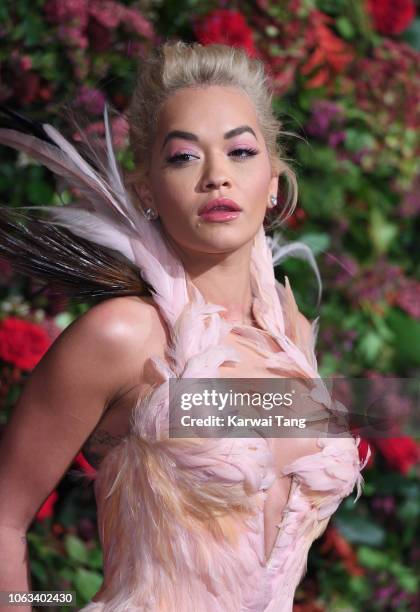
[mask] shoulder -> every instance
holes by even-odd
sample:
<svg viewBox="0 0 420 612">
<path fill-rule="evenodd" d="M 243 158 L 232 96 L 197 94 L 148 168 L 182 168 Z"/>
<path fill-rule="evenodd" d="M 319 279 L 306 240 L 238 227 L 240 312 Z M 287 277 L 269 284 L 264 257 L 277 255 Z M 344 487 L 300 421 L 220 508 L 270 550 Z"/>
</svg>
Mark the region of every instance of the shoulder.
<svg viewBox="0 0 420 612">
<path fill-rule="evenodd" d="M 124 296 L 106 300 L 94 306 L 71 325 L 68 330 L 80 336 L 86 334 L 87 339 L 96 340 L 103 344 L 116 348 L 120 345 L 126 346 L 135 345 L 138 352 L 141 343 L 146 343 L 150 341 L 164 341 L 166 337 L 165 326 L 158 309 L 151 298 L 141 296 Z"/>
<path fill-rule="evenodd" d="M 108 385 L 118 393 L 124 388 L 141 379 L 144 365 L 152 354 L 163 354 L 167 342 L 165 328 L 157 308 L 148 298 L 125 296 L 106 300 L 92 307 L 68 326 L 58 337 L 38 365 L 37 369 L 45 372 L 45 368 L 50 368 L 57 375 L 80 380 L 86 385 L 86 379 L 92 383 Z"/>
<path fill-rule="evenodd" d="M 125 296 L 106 300 L 92 307 L 68 326 L 56 339 L 34 370 L 33 381 L 54 380 L 57 387 L 63 389 L 74 388 L 85 397 L 91 392 L 92 398 L 105 397 L 107 407 L 128 390 L 144 384 L 145 366 L 152 355 L 163 357 L 167 343 L 166 330 L 158 309 L 151 298 Z"/>
</svg>

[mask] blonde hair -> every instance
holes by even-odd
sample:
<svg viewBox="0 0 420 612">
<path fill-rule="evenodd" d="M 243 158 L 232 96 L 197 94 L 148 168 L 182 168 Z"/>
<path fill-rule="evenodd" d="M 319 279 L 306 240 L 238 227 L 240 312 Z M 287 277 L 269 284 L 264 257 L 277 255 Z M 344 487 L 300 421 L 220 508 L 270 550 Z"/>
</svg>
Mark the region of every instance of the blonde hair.
<svg viewBox="0 0 420 612">
<path fill-rule="evenodd" d="M 152 50 L 149 56 L 139 59 L 137 79 L 128 112 L 129 134 L 130 146 L 133 153 L 136 169 L 127 179 L 131 183 L 141 180 L 147 172 L 151 149 L 155 136 L 159 112 L 166 99 L 177 90 L 188 87 L 219 85 L 239 88 L 248 95 L 255 107 L 261 131 L 265 140 L 273 172 L 285 177 L 287 182 L 287 197 L 281 216 L 277 221 L 284 220 L 293 213 L 297 200 L 297 184 L 295 172 L 283 159 L 283 149 L 278 140 L 281 130 L 281 122 L 275 117 L 272 107 L 272 92 L 263 62 L 248 56 L 244 50 L 220 44 L 202 45 L 198 43 L 186 43 L 182 41 L 168 41 Z"/>
</svg>

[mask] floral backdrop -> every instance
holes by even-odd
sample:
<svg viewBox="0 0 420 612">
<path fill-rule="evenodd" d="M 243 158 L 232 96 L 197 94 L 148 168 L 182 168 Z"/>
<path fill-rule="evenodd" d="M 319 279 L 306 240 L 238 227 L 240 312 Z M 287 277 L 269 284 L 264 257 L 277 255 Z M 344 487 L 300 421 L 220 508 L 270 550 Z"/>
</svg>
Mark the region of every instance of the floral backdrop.
<svg viewBox="0 0 420 612">
<path fill-rule="evenodd" d="M 300 202 L 283 229 L 287 240 L 301 240 L 312 248 L 321 271 L 324 290 L 319 314 L 316 308 L 314 279 L 306 263 L 290 258 L 275 270 L 280 281 L 287 273 L 302 311 L 311 319 L 320 314 L 318 358 L 321 375 L 367 378 L 417 379 L 420 365 L 419 213 L 420 209 L 419 134 L 420 102 L 420 21 L 415 0 L 247 0 L 229 3 L 197 0 L 6 0 L 0 4 L 0 102 L 35 119 L 64 126 L 63 107 L 70 102 L 87 117 L 88 131 L 103 134 L 102 112 L 106 100 L 120 113 L 112 119 L 113 138 L 121 161 L 128 169 L 132 163 L 127 147 L 127 125 L 124 114 L 134 82 L 136 58 L 166 39 L 224 43 L 245 48 L 249 55 L 263 59 L 275 90 L 273 105 L 283 124 L 286 153 L 298 177 Z M 362 459 L 372 449 L 364 474 L 364 495 L 353 505 L 353 494 L 342 505 L 322 537 L 311 549 L 307 574 L 296 594 L 295 612 L 418 610 L 418 578 L 415 568 L 420 559 L 420 545 L 414 534 L 419 516 L 418 444 L 413 433 L 396 428 L 393 438 L 362 439 L 359 449 Z M 71 468 L 39 510 L 28 534 L 33 590 L 76 590 L 79 606 L 87 602 L 100 587 L 102 562 L 95 521 L 96 514 L 90 477 L 95 472 L 80 452 Z M 0 260 L 0 428 L 4 427 L 28 375 L 62 330 L 90 307 L 56 295 L 32 279 L 16 274 L 7 262 Z M 0 147 L 0 194 L 2 206 L 49 205 L 72 199 L 71 191 L 57 194 L 55 178 L 28 158 Z M 400 410 L 408 400 L 395 384 L 383 402 Z"/>
</svg>

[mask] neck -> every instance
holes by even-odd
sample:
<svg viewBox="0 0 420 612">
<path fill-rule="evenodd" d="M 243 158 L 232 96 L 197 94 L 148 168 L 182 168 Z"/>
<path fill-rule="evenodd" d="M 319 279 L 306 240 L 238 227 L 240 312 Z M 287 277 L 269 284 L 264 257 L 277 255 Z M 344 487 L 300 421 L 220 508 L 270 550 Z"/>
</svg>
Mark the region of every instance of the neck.
<svg viewBox="0 0 420 612">
<path fill-rule="evenodd" d="M 206 302 L 223 306 L 227 310 L 220 313 L 223 318 L 233 323 L 253 325 L 254 319 L 252 309 L 253 297 L 251 287 L 251 281 L 250 266 L 252 246 L 252 242 L 246 244 L 235 252 L 219 254 L 213 254 L 181 251 L 177 246 L 173 245 L 184 267 L 188 283 L 192 283 L 200 292 Z"/>
</svg>

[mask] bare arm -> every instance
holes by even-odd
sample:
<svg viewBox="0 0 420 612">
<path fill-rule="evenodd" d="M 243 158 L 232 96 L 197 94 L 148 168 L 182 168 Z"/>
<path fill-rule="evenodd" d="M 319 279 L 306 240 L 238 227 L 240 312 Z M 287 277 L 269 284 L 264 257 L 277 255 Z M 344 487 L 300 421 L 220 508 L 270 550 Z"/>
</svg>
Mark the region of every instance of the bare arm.
<svg viewBox="0 0 420 612">
<path fill-rule="evenodd" d="M 138 367 L 139 381 L 144 361 L 143 347 L 151 332 L 151 306 L 123 298 L 116 298 L 97 305 L 77 320 L 60 335 L 31 374 L 15 407 L 0 443 L 0 591 L 17 590 L 30 590 L 29 573 L 25 535 L 39 508 L 66 472 L 85 441 L 96 427 L 108 405 L 120 392 L 127 381 L 128 374 Z M 30 606 L 15 607 L 16 612 L 30 611 Z M 0 605 L 0 612 L 5 612 L 11 608 Z"/>
</svg>

